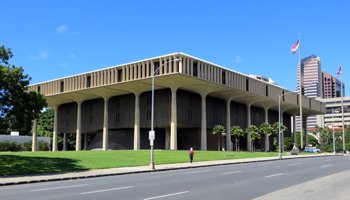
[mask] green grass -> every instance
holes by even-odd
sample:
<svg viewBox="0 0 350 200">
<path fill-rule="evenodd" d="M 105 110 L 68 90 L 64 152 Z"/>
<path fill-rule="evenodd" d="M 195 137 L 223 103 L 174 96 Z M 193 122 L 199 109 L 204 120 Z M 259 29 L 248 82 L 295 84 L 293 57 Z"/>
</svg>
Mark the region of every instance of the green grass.
<svg viewBox="0 0 350 200">
<path fill-rule="evenodd" d="M 150 159 L 150 150 L 144 150 L 137 151 L 129 150 L 122 150 L 114 151 L 89 151 L 41 152 L 0 152 L 0 176 L 35 174 L 58 172 L 98 169 L 120 167 L 149 165 Z M 222 160 L 259 157 L 277 156 L 277 152 L 229 152 L 207 151 L 195 151 L 194 161 Z M 161 164 L 180 163 L 189 162 L 188 151 L 177 151 L 155 150 L 155 164 Z"/>
</svg>

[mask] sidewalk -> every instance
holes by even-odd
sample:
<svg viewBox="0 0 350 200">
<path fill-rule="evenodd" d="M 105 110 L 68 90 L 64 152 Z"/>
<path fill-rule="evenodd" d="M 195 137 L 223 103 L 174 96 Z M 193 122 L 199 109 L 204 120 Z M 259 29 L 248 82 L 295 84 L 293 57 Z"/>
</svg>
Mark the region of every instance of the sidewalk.
<svg viewBox="0 0 350 200">
<path fill-rule="evenodd" d="M 191 168 L 220 165 L 236 164 L 243 163 L 258 162 L 278 160 L 278 157 L 265 157 L 261 158 L 252 158 L 240 159 L 228 160 L 206 161 L 190 163 L 165 164 L 161 165 L 155 165 L 156 170 L 151 170 L 149 166 L 127 167 L 120 168 L 100 169 L 84 171 L 61 173 L 47 174 L 37 175 L 17 176 L 0 178 L 0 186 L 31 183 L 53 181 L 74 179 L 89 178 L 94 177 L 107 176 L 129 174 L 138 173 L 153 172 L 171 170 Z M 289 155 L 287 156 L 283 156 L 283 159 L 306 158 L 311 157 L 330 156 L 334 156 L 332 155 L 316 154 L 318 155 L 303 155 L 293 156 Z"/>
</svg>

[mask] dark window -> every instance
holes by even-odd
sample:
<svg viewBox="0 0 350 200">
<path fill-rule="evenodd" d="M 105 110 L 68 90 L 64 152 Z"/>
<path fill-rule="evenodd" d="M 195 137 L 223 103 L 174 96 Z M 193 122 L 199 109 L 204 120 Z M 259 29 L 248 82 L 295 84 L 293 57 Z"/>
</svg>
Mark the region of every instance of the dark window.
<svg viewBox="0 0 350 200">
<path fill-rule="evenodd" d="M 224 71 L 222 71 L 222 84 L 224 84 L 225 86 L 226 82 L 226 72 Z"/>
<path fill-rule="evenodd" d="M 91 76 L 89 76 L 91 75 L 87 76 L 87 83 L 86 87 L 88 88 L 91 87 Z"/>
<path fill-rule="evenodd" d="M 41 91 L 41 87 L 39 85 L 37 91 L 39 94 Z"/>
<path fill-rule="evenodd" d="M 64 92 L 64 81 L 61 81 L 60 84 L 60 92 Z"/>
<path fill-rule="evenodd" d="M 193 76 L 196 76 L 197 78 L 198 74 L 198 66 L 197 61 L 194 61 L 193 64 Z"/>
<path fill-rule="evenodd" d="M 297 96 L 297 105 L 299 105 L 299 93 Z"/>
<path fill-rule="evenodd" d="M 309 107 L 311 110 L 311 99 L 309 99 Z"/>
<path fill-rule="evenodd" d="M 117 82 L 122 82 L 123 73 L 122 69 L 118 69 L 117 73 L 118 77 L 117 78 Z"/>
<path fill-rule="evenodd" d="M 266 96 L 267 98 L 269 94 L 268 91 L 268 85 L 266 85 Z"/>
<path fill-rule="evenodd" d="M 282 101 L 285 101 L 285 91 L 283 89 L 282 96 Z"/>
<path fill-rule="evenodd" d="M 160 68 L 156 74 L 154 72 L 156 72 L 159 67 L 160 67 L 160 63 L 158 62 L 154 62 L 154 70 L 153 73 L 154 75 L 158 74 L 160 70 Z M 152 74 L 151 75 L 152 77 Z"/>
<path fill-rule="evenodd" d="M 249 91 L 249 81 L 250 80 L 246 79 L 246 91 Z"/>
</svg>

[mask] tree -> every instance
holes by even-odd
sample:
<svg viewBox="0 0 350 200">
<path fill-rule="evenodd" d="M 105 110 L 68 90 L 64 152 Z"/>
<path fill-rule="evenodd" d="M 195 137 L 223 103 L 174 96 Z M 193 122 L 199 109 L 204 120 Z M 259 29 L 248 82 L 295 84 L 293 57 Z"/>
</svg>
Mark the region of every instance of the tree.
<svg viewBox="0 0 350 200">
<path fill-rule="evenodd" d="M 240 146 L 239 139 L 240 137 L 245 136 L 243 129 L 239 126 L 232 126 L 231 129 L 231 134 L 235 139 L 235 143 L 236 151 L 239 151 L 240 150 Z"/>
<path fill-rule="evenodd" d="M 16 130 L 22 133 L 26 133 L 30 132 L 32 124 L 32 120 L 38 117 L 38 115 L 43 108 L 47 106 L 46 100 L 44 98 L 41 94 L 31 91 L 27 90 L 31 78 L 28 74 L 24 74 L 24 71 L 22 67 L 17 67 L 8 63 L 9 59 L 13 57 L 12 51 L 8 48 L 7 50 L 4 46 L 0 46 L 0 130 L 3 131 Z"/>
<path fill-rule="evenodd" d="M 257 127 L 254 125 L 250 125 L 246 128 L 245 133 L 246 131 L 247 135 L 250 135 L 252 148 L 254 149 L 252 149 L 254 152 L 255 148 L 255 142 L 256 140 L 261 138 L 261 136 L 260 136 L 258 127 Z"/>
<path fill-rule="evenodd" d="M 264 135 L 265 135 L 265 150 L 266 152 L 269 151 L 269 136 L 271 136 L 273 132 L 273 130 L 272 126 L 268 123 L 262 123 L 259 128 L 259 132 Z"/>
<path fill-rule="evenodd" d="M 225 129 L 223 125 L 215 125 L 212 129 L 212 134 L 217 135 L 218 135 L 218 150 L 220 151 L 222 148 L 222 143 L 221 141 L 222 137 L 222 133 L 226 132 L 225 131 Z"/>
<path fill-rule="evenodd" d="M 52 137 L 53 130 L 54 124 L 54 110 L 52 109 L 46 109 L 46 110 L 39 114 L 37 125 L 37 131 L 39 136 L 50 137 Z"/>
<path fill-rule="evenodd" d="M 283 123 L 276 122 L 272 125 L 273 131 L 273 135 L 278 138 L 279 138 L 279 134 L 278 133 L 280 128 L 281 134 L 282 133 L 287 130 L 287 128 L 284 124 L 283 126 Z M 277 141 L 274 141 L 274 145 L 276 146 L 278 145 Z M 281 135 L 281 137 L 283 137 L 282 134 Z"/>
</svg>

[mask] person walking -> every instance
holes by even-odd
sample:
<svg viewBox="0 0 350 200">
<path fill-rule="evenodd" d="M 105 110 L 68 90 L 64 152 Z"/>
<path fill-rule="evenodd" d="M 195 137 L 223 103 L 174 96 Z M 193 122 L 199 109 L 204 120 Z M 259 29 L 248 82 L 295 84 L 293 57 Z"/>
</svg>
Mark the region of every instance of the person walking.
<svg viewBox="0 0 350 200">
<path fill-rule="evenodd" d="M 194 153 L 194 151 L 193 147 L 190 147 L 189 152 L 190 163 L 194 162 L 193 161 Z"/>
</svg>

